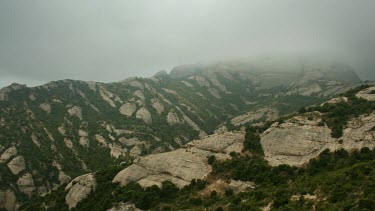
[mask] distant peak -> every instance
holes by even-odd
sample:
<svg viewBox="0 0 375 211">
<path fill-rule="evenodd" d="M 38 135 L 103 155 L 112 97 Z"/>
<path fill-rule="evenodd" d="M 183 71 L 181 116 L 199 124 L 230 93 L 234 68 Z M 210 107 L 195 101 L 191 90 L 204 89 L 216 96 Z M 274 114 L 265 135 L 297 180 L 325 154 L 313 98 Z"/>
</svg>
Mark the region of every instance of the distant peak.
<svg viewBox="0 0 375 211">
<path fill-rule="evenodd" d="M 168 76 L 168 73 L 164 70 L 160 70 L 162 71 L 158 71 L 154 76 L 157 77 L 163 77 Z"/>
</svg>

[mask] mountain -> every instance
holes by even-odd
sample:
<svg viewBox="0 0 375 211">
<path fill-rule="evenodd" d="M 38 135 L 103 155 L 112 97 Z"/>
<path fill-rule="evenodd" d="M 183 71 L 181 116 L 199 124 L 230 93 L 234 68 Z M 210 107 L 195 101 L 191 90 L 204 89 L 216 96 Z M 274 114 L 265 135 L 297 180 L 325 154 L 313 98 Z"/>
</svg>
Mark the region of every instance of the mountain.
<svg viewBox="0 0 375 211">
<path fill-rule="evenodd" d="M 257 63 L 241 62 L 223 62 L 207 64 L 188 65 L 174 68 L 171 73 L 161 72 L 150 78 L 132 78 L 113 83 L 104 83 L 70 80 L 53 81 L 42 86 L 29 88 L 23 85 L 15 84 L 0 90 L 0 174 L 0 207 L 14 208 L 16 201 L 19 205 L 36 195 L 41 195 L 70 182 L 72 178 L 119 164 L 126 166 L 132 163 L 135 158 L 146 155 L 176 150 L 192 140 L 202 138 L 219 131 L 232 130 L 251 125 L 262 126 L 265 121 L 271 121 L 283 116 L 297 111 L 302 107 L 324 102 L 328 98 L 335 96 L 348 90 L 361 82 L 349 66 L 335 63 L 288 63 L 266 61 Z"/>
<path fill-rule="evenodd" d="M 374 167 L 375 157 L 375 86 L 361 86 L 338 97 L 317 105 L 303 109 L 298 113 L 262 126 L 250 126 L 244 131 L 222 131 L 204 138 L 190 142 L 179 149 L 140 157 L 124 168 L 119 166 L 77 177 L 67 185 L 52 192 L 44 198 L 37 198 L 23 208 L 33 210 L 41 207 L 48 207 L 52 209 L 107 210 L 134 210 L 141 209 L 164 210 L 204 210 L 208 208 L 224 210 L 373 210 L 375 202 L 375 171 Z M 341 130 L 341 134 L 337 136 L 335 130 Z"/>
</svg>

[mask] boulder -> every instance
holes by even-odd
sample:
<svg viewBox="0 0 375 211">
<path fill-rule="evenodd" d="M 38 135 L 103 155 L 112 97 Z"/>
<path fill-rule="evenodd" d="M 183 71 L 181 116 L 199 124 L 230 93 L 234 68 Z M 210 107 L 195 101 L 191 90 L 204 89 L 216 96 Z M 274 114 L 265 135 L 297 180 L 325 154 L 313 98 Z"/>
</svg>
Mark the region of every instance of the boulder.
<svg viewBox="0 0 375 211">
<path fill-rule="evenodd" d="M 39 105 L 39 108 L 49 114 L 50 112 L 51 114 L 51 105 L 47 103 L 43 103 Z"/>
<path fill-rule="evenodd" d="M 17 209 L 17 203 L 16 205 L 17 200 L 16 196 L 14 192 L 10 190 L 0 190 L 0 208 L 4 208 L 9 211 L 13 211 Z"/>
<path fill-rule="evenodd" d="M 8 163 L 7 167 L 8 165 L 8 167 L 14 175 L 16 175 L 20 172 L 24 170 L 25 170 L 26 167 L 24 157 L 22 156 L 18 156 L 14 158 Z"/>
<path fill-rule="evenodd" d="M 120 113 L 126 116 L 130 116 L 128 117 L 133 116 L 131 115 L 135 112 L 136 108 L 136 105 L 132 103 L 126 103 L 120 107 L 119 110 Z"/>
<path fill-rule="evenodd" d="M 23 175 L 17 180 L 17 184 L 21 192 L 22 192 L 28 196 L 29 197 L 33 196 L 34 195 L 36 190 L 35 186 L 34 181 L 31 174 L 30 173 L 26 173 Z"/>
<path fill-rule="evenodd" d="M 78 177 L 73 180 L 66 186 L 65 191 L 69 191 L 65 198 L 65 201 L 69 208 L 70 209 L 74 208 L 77 204 L 83 200 L 88 197 L 89 194 L 95 190 L 97 184 L 94 176 L 91 172 L 90 174 L 86 174 Z"/>
<path fill-rule="evenodd" d="M 136 118 L 143 120 L 146 124 L 151 124 L 152 122 L 152 120 L 151 113 L 144 107 L 140 108 L 136 113 Z"/>
<path fill-rule="evenodd" d="M 6 162 L 12 157 L 17 155 L 17 150 L 15 146 L 13 146 L 9 148 L 1 155 L 0 159 L 0 163 L 2 163 Z"/>
</svg>

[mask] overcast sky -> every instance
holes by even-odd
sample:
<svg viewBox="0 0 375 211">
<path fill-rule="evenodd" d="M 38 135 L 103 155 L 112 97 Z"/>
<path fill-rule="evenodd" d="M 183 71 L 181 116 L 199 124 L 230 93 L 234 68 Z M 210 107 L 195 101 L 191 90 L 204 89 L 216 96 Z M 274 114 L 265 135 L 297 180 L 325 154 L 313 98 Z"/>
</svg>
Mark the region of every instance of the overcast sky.
<svg viewBox="0 0 375 211">
<path fill-rule="evenodd" d="M 363 79 L 375 79 L 375 0 L 293 0 L 272 1 L 268 0 L 216 0 L 189 0 L 185 1 L 173 0 L 147 1 L 137 0 L 89 1 L 19 0 L 1 0 L 0 5 L 0 87 L 8 85 L 12 82 L 25 83 L 31 86 L 41 84 L 49 81 L 69 78 L 73 79 L 103 81 L 116 81 L 133 76 L 150 76 L 162 69 L 169 71 L 173 66 L 215 60 L 245 58 L 249 56 L 261 54 L 284 54 L 288 52 L 328 53 L 344 59 L 353 66 Z"/>
</svg>

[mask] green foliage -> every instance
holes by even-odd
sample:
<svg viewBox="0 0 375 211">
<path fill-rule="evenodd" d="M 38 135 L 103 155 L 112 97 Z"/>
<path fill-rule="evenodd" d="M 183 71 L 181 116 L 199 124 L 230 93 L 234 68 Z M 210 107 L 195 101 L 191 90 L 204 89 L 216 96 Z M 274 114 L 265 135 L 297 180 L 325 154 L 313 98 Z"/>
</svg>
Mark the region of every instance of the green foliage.
<svg viewBox="0 0 375 211">
<path fill-rule="evenodd" d="M 254 127 L 248 127 L 246 130 L 245 140 L 243 146 L 244 144 L 244 150 L 247 150 L 251 152 L 256 155 L 260 155 L 263 156 L 264 154 L 263 149 L 260 142 L 260 137 L 258 133 L 258 128 Z"/>
<path fill-rule="evenodd" d="M 208 157 L 208 164 L 211 165 L 215 162 L 216 158 L 214 155 L 212 155 Z"/>
</svg>

